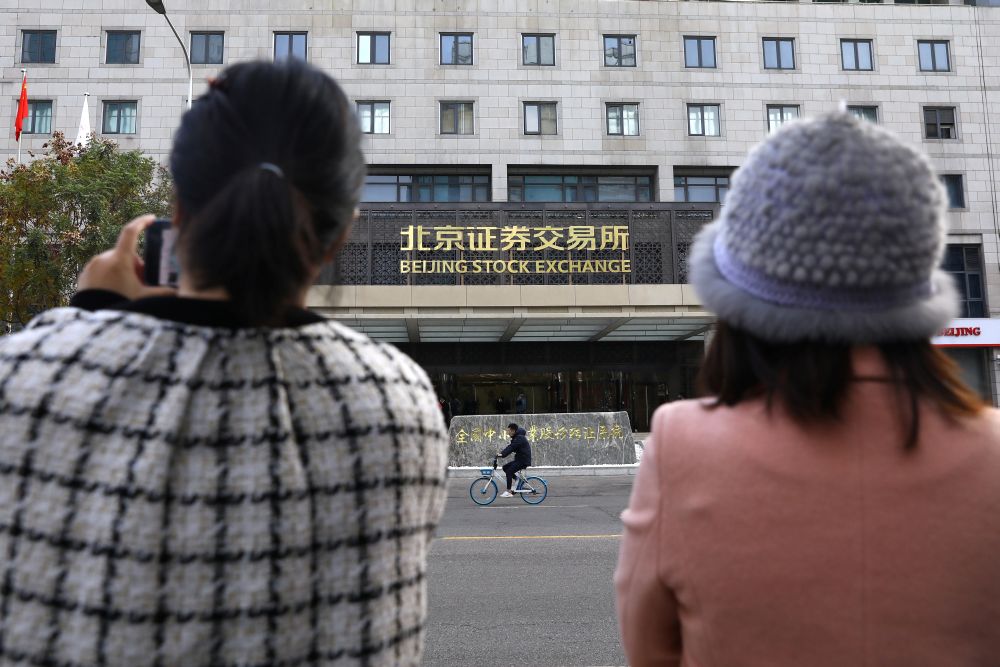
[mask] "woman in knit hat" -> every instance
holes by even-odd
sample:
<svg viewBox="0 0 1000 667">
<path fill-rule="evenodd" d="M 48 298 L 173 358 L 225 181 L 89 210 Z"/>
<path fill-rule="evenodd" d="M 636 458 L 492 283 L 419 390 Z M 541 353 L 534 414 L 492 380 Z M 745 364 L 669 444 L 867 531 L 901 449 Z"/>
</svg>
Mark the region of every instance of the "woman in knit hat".
<svg viewBox="0 0 1000 667">
<path fill-rule="evenodd" d="M 0 665 L 59 665 L 81 667 L 349 666 L 411 666 L 420 664 L 426 609 L 426 560 L 431 537 L 444 506 L 447 439 L 434 391 L 424 372 L 405 354 L 304 309 L 308 288 L 348 235 L 366 172 L 353 105 L 333 79 L 314 67 L 291 58 L 281 63 L 241 63 L 228 67 L 183 117 L 169 160 L 175 184 L 180 280 L 178 292 L 145 286 L 137 276 L 136 242 L 152 216 L 127 224 L 115 248 L 93 259 L 83 271 L 72 307 L 42 313 L 23 332 L 0 339 Z"/>
<path fill-rule="evenodd" d="M 700 232 L 689 268 L 695 290 L 720 320 L 701 373 L 708 399 L 672 403 L 657 410 L 628 509 L 622 515 L 625 528 L 615 580 L 622 640 L 631 665 L 711 666 L 995 665 L 1000 655 L 1000 417 L 961 383 L 956 367 L 928 341 L 958 312 L 955 288 L 938 267 L 945 241 L 944 192 L 927 158 L 878 126 L 838 113 L 787 125 L 753 150 L 737 173 L 720 218 Z"/>
</svg>

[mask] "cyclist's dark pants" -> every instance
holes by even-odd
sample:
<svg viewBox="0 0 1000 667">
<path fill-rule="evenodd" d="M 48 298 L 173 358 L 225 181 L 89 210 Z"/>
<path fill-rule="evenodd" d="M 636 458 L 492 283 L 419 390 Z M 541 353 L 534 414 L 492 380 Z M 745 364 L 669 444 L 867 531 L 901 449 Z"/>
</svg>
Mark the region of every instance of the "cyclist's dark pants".
<svg viewBox="0 0 1000 667">
<path fill-rule="evenodd" d="M 503 465 L 502 468 L 506 474 L 507 482 L 507 488 L 509 491 L 512 487 L 515 473 L 528 467 L 526 464 L 516 461 L 511 461 Z"/>
</svg>

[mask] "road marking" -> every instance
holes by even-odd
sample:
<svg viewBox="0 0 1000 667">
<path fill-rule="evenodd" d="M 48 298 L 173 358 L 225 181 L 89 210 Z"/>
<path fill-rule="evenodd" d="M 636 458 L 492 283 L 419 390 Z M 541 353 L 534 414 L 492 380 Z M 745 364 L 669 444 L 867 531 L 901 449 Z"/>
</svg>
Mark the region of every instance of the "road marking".
<svg viewBox="0 0 1000 667">
<path fill-rule="evenodd" d="M 622 534 L 602 534 L 598 535 L 549 535 L 527 536 L 450 536 L 438 537 L 437 539 L 443 541 L 462 541 L 485 540 L 526 540 L 545 539 L 549 540 L 556 539 L 597 539 L 620 538 Z"/>
</svg>

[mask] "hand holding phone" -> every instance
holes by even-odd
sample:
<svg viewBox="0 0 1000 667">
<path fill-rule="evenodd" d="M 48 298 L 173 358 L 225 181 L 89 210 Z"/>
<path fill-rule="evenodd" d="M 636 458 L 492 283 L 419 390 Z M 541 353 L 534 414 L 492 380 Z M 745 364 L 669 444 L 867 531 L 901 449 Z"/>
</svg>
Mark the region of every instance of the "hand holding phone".
<svg viewBox="0 0 1000 667">
<path fill-rule="evenodd" d="M 151 296 L 176 295 L 176 289 L 167 286 L 157 287 L 144 282 L 145 270 L 137 253 L 139 239 L 144 230 L 155 222 L 152 214 L 135 218 L 124 226 L 114 247 L 94 257 L 87 263 L 79 276 L 77 286 L 79 290 L 98 289 L 114 292 L 130 300 Z"/>
<path fill-rule="evenodd" d="M 180 270 L 175 251 L 176 237 L 176 230 L 169 219 L 158 218 L 146 228 L 144 260 L 144 278 L 147 285 L 177 287 L 179 280 L 179 274 Z"/>
</svg>

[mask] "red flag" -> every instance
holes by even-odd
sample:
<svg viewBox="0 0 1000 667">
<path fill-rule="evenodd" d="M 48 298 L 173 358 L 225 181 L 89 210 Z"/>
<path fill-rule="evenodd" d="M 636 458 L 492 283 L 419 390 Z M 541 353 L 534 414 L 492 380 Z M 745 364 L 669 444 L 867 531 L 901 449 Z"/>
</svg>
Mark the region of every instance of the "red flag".
<svg viewBox="0 0 1000 667">
<path fill-rule="evenodd" d="M 28 98 L 26 78 L 26 72 L 23 77 L 18 109 L 15 119 L 15 139 L 19 141 L 22 131 L 24 119 L 28 116 Z"/>
</svg>

